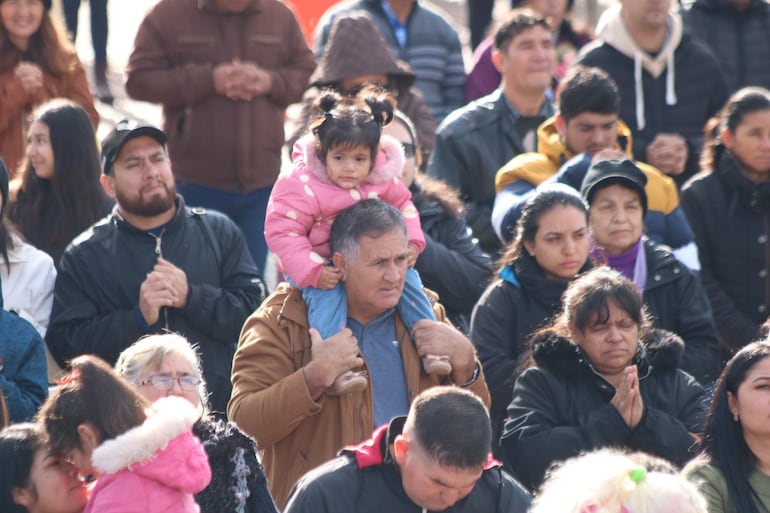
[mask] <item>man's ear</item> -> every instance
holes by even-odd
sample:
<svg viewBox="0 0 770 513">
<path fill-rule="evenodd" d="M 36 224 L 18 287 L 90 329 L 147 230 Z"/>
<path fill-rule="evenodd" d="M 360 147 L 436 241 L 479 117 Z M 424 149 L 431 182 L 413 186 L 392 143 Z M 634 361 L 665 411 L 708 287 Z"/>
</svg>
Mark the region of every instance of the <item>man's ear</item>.
<svg viewBox="0 0 770 513">
<path fill-rule="evenodd" d="M 402 465 L 405 461 L 409 450 L 409 442 L 407 438 L 402 434 L 397 435 L 393 443 L 393 455 L 394 459 L 398 465 Z"/>
<path fill-rule="evenodd" d="M 340 270 L 340 277 L 341 281 L 344 281 L 346 276 L 346 264 L 347 264 L 345 256 L 339 252 L 335 252 L 332 256 L 332 261 L 335 267 Z"/>
<path fill-rule="evenodd" d="M 114 178 L 108 175 L 102 174 L 100 178 L 100 182 L 106 194 L 112 199 L 116 199 L 116 196 L 114 188 Z"/>
<path fill-rule="evenodd" d="M 505 57 L 503 53 L 500 49 L 493 49 L 491 53 L 491 60 L 495 68 L 498 72 L 502 73 L 502 68 Z"/>
<path fill-rule="evenodd" d="M 562 139 L 564 138 L 564 133 L 566 126 L 566 122 L 562 115 L 557 112 L 554 119 L 554 125 L 557 131 Z"/>
</svg>

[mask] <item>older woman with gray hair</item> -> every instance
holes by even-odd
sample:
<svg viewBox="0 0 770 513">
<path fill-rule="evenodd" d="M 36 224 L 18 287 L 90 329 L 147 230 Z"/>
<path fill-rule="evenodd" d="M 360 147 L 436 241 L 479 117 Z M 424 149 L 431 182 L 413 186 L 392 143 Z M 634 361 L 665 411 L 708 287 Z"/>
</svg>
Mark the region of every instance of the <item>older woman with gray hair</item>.
<svg viewBox="0 0 770 513">
<path fill-rule="evenodd" d="M 202 513 L 279 513 L 268 490 L 265 475 L 257 456 L 257 446 L 255 441 L 240 431 L 235 424 L 215 418 L 208 412 L 206 384 L 202 377 L 201 364 L 197 350 L 180 334 L 158 334 L 141 338 L 121 353 L 115 367 L 116 371 L 136 387 L 143 396 L 152 401 L 171 395 L 181 396 L 201 408 L 201 417 L 193 427 L 194 434 L 200 438 L 207 453 L 211 467 L 212 479 L 208 487 L 195 496 Z"/>
</svg>

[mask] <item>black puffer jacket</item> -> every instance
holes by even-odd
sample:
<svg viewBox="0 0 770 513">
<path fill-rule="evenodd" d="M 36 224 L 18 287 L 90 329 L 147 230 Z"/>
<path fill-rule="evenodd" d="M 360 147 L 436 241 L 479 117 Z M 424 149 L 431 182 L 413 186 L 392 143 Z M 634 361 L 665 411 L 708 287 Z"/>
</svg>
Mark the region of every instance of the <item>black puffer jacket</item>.
<svg viewBox="0 0 770 513">
<path fill-rule="evenodd" d="M 442 185 L 438 186 L 429 177 L 423 176 L 417 178 L 410 188 L 413 202 L 419 212 L 421 225 L 427 247 L 419 256 L 414 268 L 420 273 L 424 286 L 437 292 L 451 322 L 464 333 L 468 332 L 471 311 L 484 290 L 492 275 L 492 263 L 490 257 L 482 251 L 477 241 L 473 238 L 470 230 L 460 212 L 452 209 L 452 205 L 442 195 Z"/>
<path fill-rule="evenodd" d="M 704 414 L 703 389 L 692 377 L 677 369 L 684 345 L 678 337 L 658 329 L 645 345 L 640 345 L 634 360 L 638 367 L 640 390 L 644 403 L 644 411 L 641 421 L 634 429 L 630 429 L 611 402 L 616 390 L 593 369 L 584 353 L 568 339 L 552 333 L 543 333 L 534 340 L 534 366 L 527 369 L 516 381 L 502 442 L 516 475 L 523 484 L 535 489 L 542 482 L 546 469 L 553 463 L 598 448 L 612 446 L 647 452 L 664 458 L 680 466 L 695 454 L 695 439 L 689 434 L 702 432 Z"/>
<path fill-rule="evenodd" d="M 569 283 L 546 278 L 542 269 L 526 251 L 507 268 L 508 272 L 503 272 L 504 277 L 490 285 L 476 305 L 472 315 L 470 337 L 477 350 L 479 359 L 482 364 L 491 398 L 491 415 L 495 437 L 501 436 L 507 407 L 511 401 L 515 372 L 526 349 L 527 337 L 560 309 L 562 295 Z M 591 268 L 591 263 L 587 262 L 581 272 Z M 498 457 L 505 456 L 499 452 Z"/>
<path fill-rule="evenodd" d="M 395 417 L 390 423 L 375 430 L 371 437 L 357 445 L 344 447 L 336 459 L 331 460 L 305 474 L 294 486 L 284 513 L 375 513 L 388 512 L 411 513 L 427 513 L 427 509 L 415 503 L 403 488 L 403 475 L 391 449 L 394 440 L 402 433 L 406 417 Z M 467 495 L 441 511 L 445 513 L 526 513 L 531 503 L 531 497 L 524 488 L 500 468 L 496 461 L 488 461 L 479 478 Z"/>
<path fill-rule="evenodd" d="M 767 239 L 770 234 L 770 183 L 754 184 L 745 177 L 729 153 L 723 153 L 714 172 L 696 176 L 682 191 L 682 204 L 694 233 L 702 266 L 701 278 L 713 310 L 713 315 L 720 341 L 731 352 L 760 337 L 759 327 L 768 317 L 770 250 Z"/>
<path fill-rule="evenodd" d="M 761 86 L 770 89 L 770 11 L 770 4 L 765 0 L 751 0 L 747 8 L 740 12 L 730 0 L 696 0 L 689 10 L 683 14 L 685 27 L 695 38 L 708 46 L 716 56 L 725 71 L 730 93 L 746 86 Z"/>
<path fill-rule="evenodd" d="M 721 353 L 709 301 L 698 277 L 684 265 L 679 262 L 668 247 L 645 238 L 644 243 L 648 273 L 643 295 L 644 301 L 654 319 L 654 327 L 674 332 L 684 340 L 685 346 L 682 357 L 681 368 L 695 377 L 702 385 L 717 378 L 721 368 Z"/>
</svg>

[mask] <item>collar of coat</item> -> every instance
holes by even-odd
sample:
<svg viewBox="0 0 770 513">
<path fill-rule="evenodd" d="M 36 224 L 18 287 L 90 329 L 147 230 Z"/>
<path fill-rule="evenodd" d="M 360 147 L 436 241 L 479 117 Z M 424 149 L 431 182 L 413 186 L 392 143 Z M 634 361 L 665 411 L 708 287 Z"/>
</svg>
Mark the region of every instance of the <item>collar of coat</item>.
<svg viewBox="0 0 770 513">
<path fill-rule="evenodd" d="M 563 376 L 573 377 L 595 373 L 586 355 L 580 348 L 567 338 L 553 331 L 549 330 L 538 333 L 531 338 L 533 360 L 537 366 L 545 368 Z M 653 373 L 660 373 L 678 368 L 684 348 L 684 343 L 680 337 L 672 332 L 660 329 L 652 329 L 648 335 L 641 341 L 632 362 L 639 367 L 639 376 L 643 377 Z"/>
<path fill-rule="evenodd" d="M 217 5 L 217 0 L 197 0 L 197 6 L 199 10 L 214 12 L 218 14 L 231 15 L 242 14 L 240 13 L 234 13 L 225 11 Z M 257 11 L 262 7 L 263 0 L 253 0 L 248 3 L 243 12 L 245 13 Z"/>
<path fill-rule="evenodd" d="M 394 441 L 397 435 L 401 434 L 406 421 L 406 416 L 396 417 L 387 425 L 382 426 L 374 431 L 371 438 L 358 444 L 345 447 L 339 453 L 339 455 L 349 454 L 354 456 L 359 468 L 364 468 L 379 465 L 385 463 L 394 463 L 395 461 L 389 450 L 390 446 Z M 491 452 L 484 466 L 484 470 L 488 470 L 500 467 L 501 463 L 493 458 Z"/>
<path fill-rule="evenodd" d="M 404 158 L 403 150 L 399 142 L 393 137 L 383 134 L 380 139 L 379 148 L 373 168 L 364 182 L 370 184 L 384 184 L 398 179 L 403 168 Z M 292 154 L 292 161 L 299 163 L 303 162 L 312 176 L 324 184 L 332 184 L 328 177 L 325 164 L 319 159 L 316 150 L 316 138 L 312 135 L 305 135 L 295 143 Z"/>
<path fill-rule="evenodd" d="M 195 407 L 182 397 L 170 396 L 159 399 L 148 410 L 148 417 L 142 424 L 131 429 L 113 439 L 105 441 L 93 451 L 92 460 L 95 469 L 101 473 L 115 473 L 134 464 L 146 462 L 152 459 L 156 452 L 165 448 L 169 442 L 191 428 L 200 415 Z"/>
</svg>

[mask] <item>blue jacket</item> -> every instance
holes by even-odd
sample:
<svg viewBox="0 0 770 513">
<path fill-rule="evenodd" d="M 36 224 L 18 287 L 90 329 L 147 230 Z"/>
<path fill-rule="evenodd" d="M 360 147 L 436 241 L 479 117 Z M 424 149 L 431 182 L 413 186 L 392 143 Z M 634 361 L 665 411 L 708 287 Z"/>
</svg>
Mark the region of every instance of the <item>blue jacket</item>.
<svg viewBox="0 0 770 513">
<path fill-rule="evenodd" d="M 2 309 L 2 295 L 0 294 L 0 351 L 0 391 L 6 400 L 11 423 L 30 420 L 48 395 L 46 357 L 42 339 L 32 324 L 13 313 Z"/>
</svg>

